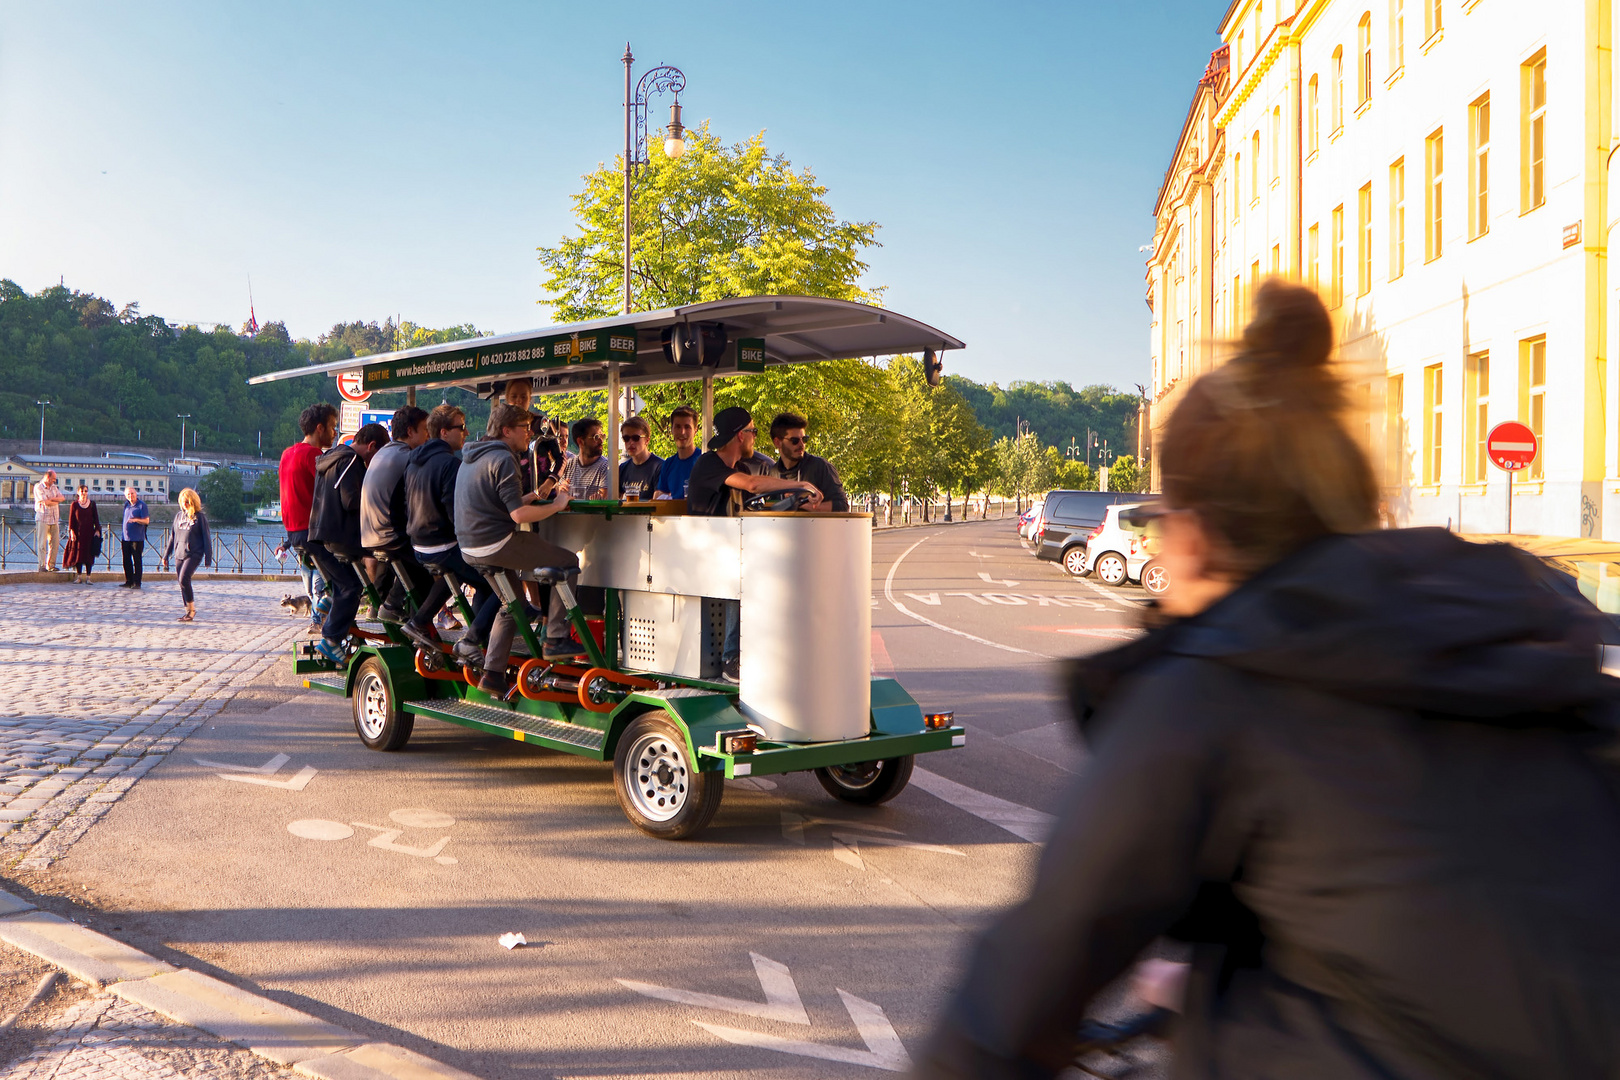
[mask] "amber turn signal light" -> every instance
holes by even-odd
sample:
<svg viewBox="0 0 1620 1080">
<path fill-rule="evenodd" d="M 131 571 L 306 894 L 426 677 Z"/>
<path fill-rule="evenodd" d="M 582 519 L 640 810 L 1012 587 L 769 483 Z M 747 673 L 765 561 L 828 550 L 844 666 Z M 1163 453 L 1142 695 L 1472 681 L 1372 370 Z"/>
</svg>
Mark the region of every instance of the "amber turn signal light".
<svg viewBox="0 0 1620 1080">
<path fill-rule="evenodd" d="M 930 729 L 940 729 L 950 727 L 954 721 L 954 711 L 941 712 L 925 714 L 925 726 Z"/>
<path fill-rule="evenodd" d="M 717 735 L 717 743 L 722 752 L 732 755 L 739 754 L 750 754 L 756 751 L 758 737 L 756 732 L 745 730 L 722 732 Z"/>
</svg>

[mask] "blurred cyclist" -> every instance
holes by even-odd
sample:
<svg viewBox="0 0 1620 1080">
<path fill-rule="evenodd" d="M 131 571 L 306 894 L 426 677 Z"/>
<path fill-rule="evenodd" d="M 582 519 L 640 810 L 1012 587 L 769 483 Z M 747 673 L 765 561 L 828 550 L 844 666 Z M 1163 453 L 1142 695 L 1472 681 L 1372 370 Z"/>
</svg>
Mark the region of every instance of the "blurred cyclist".
<svg viewBox="0 0 1620 1080">
<path fill-rule="evenodd" d="M 1129 646 L 1072 663 L 1067 679 L 1093 759 L 1049 840 L 1030 898 L 986 933 L 917 1070 L 921 1076 L 1040 1077 L 1068 1067 L 1086 1005 L 1162 934 L 1193 943 L 1173 1036 L 1175 1077 L 1496 1078 L 1620 1077 L 1620 772 L 1612 757 L 1620 682 L 1598 673 L 1597 645 L 1614 630 L 1594 608 L 1553 590 L 1536 561 L 1508 546 L 1472 544 L 1437 528 L 1377 531 L 1378 489 L 1364 455 L 1341 421 L 1342 390 L 1328 370 L 1333 324 L 1312 291 L 1274 281 L 1261 286 L 1240 356 L 1193 384 L 1169 421 L 1161 447 L 1163 556 L 1175 580 L 1163 624 Z"/>
</svg>

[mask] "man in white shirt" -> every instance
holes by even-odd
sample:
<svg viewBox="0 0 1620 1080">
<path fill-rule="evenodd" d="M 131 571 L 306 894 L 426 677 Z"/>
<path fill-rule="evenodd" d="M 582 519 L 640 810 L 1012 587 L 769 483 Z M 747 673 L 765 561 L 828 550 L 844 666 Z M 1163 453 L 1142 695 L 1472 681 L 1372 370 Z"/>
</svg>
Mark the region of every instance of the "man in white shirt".
<svg viewBox="0 0 1620 1080">
<path fill-rule="evenodd" d="M 35 485 L 34 498 L 36 521 L 36 550 L 38 557 L 38 568 L 40 572 L 54 572 L 57 568 L 57 545 L 59 541 L 60 523 L 59 504 L 66 501 L 57 484 L 57 478 L 54 470 L 48 470 L 43 480 Z"/>
</svg>

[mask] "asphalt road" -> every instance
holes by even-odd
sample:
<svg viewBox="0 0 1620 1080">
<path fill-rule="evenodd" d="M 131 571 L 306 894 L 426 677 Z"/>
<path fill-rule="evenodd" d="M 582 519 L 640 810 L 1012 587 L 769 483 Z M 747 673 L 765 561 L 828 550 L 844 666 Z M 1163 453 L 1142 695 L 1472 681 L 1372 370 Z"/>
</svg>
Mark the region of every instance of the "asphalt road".
<svg viewBox="0 0 1620 1080">
<path fill-rule="evenodd" d="M 874 542 L 874 668 L 895 674 L 929 710 L 952 708 L 969 731 L 967 748 L 922 757 L 914 784 L 889 805 L 867 811 L 829 799 L 809 774 L 731 782 L 713 827 L 694 843 L 647 839 L 624 820 L 610 788 L 610 767 L 423 720 L 403 752 L 371 753 L 354 737 L 347 702 L 307 693 L 265 712 L 224 712 L 141 782 L 52 872 L 64 889 L 93 895 L 106 914 L 96 924 L 142 947 L 180 952 L 220 974 L 250 981 L 287 1003 L 489 1077 L 861 1076 L 904 1067 L 906 1048 L 919 1049 L 976 926 L 1018 897 L 1034 865 L 1043 817 L 1056 809 L 1084 759 L 1055 688 L 1054 661 L 1126 640 L 1140 591 L 1091 585 L 1027 554 L 1008 519 L 879 533 Z M 496 942 L 505 932 L 523 933 L 530 945 L 509 951 Z"/>
</svg>

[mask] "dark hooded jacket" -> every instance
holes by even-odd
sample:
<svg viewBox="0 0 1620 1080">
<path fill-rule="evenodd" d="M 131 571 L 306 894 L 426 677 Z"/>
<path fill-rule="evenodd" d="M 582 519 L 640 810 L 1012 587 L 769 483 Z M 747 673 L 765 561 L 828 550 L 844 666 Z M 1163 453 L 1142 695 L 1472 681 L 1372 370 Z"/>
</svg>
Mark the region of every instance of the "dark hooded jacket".
<svg viewBox="0 0 1620 1080">
<path fill-rule="evenodd" d="M 1030 898 L 987 933 L 917 1072 L 923 1076 L 1031 1077 L 1055 1075 L 1072 1056 L 1072 1036 L 1088 1002 L 1160 934 L 1192 941 L 1194 961 L 1185 1010 L 1174 1031 L 1174 1077 L 1479 1078 L 1620 1077 L 1620 767 L 1613 756 L 1620 682 L 1598 672 L 1597 647 L 1614 629 L 1594 607 L 1550 585 L 1546 569 L 1511 547 L 1470 543 L 1427 528 L 1324 538 L 1246 583 L 1203 613 L 1068 669 L 1070 690 L 1092 757 L 1048 842 Z"/>
<path fill-rule="evenodd" d="M 416 548 L 430 548 L 456 543 L 453 512 L 455 484 L 461 461 L 441 437 L 429 440 L 413 451 L 406 470 L 405 483 L 409 539 Z"/>
<path fill-rule="evenodd" d="M 338 445 L 317 458 L 308 540 L 322 542 L 331 551 L 342 554 L 358 554 L 360 543 L 360 509 L 366 464 L 350 445 Z"/>
</svg>

